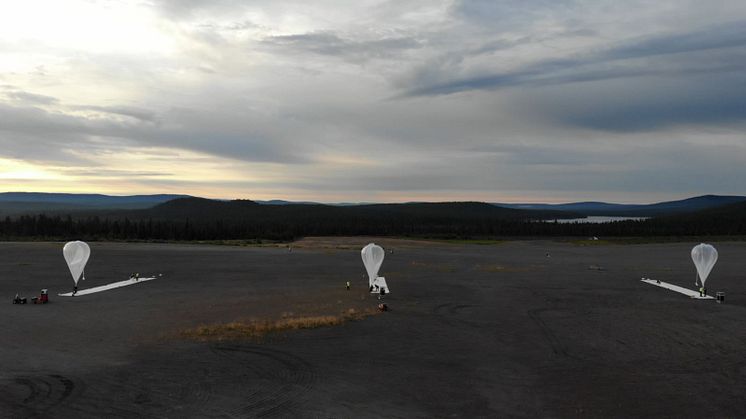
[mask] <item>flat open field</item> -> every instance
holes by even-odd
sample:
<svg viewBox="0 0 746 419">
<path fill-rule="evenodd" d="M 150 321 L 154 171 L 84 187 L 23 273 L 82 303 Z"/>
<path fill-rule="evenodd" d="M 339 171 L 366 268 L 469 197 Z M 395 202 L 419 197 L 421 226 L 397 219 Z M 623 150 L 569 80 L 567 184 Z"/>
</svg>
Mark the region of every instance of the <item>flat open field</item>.
<svg viewBox="0 0 746 419">
<path fill-rule="evenodd" d="M 181 334 L 200 325 L 290 317 L 340 314 L 353 309 L 358 313 L 374 308 L 379 301 L 369 294 L 359 251 L 368 238 L 304 240 L 291 248 L 148 244 L 91 243 L 92 254 L 81 289 L 128 279 L 130 272 L 160 276 L 153 281 L 83 297 L 57 297 L 73 287 L 58 243 L 0 243 L 0 417 L 215 417 L 403 418 L 470 417 L 745 417 L 746 383 L 746 243 L 715 243 L 721 256 L 708 281 L 709 292 L 726 291 L 726 304 L 695 299 L 639 282 L 642 275 L 694 289 L 695 271 L 688 254 L 694 243 L 651 245 L 591 245 L 538 241 L 477 245 L 381 240 L 394 253 L 387 253 L 380 274 L 385 276 L 393 294 L 385 298 L 392 311 L 335 326 L 276 333 L 259 340 L 197 341 Z M 11 305 L 15 293 L 30 297 L 49 287 L 52 303 L 45 305 Z M 352 281 L 352 291 L 345 291 L 346 280 Z"/>
</svg>

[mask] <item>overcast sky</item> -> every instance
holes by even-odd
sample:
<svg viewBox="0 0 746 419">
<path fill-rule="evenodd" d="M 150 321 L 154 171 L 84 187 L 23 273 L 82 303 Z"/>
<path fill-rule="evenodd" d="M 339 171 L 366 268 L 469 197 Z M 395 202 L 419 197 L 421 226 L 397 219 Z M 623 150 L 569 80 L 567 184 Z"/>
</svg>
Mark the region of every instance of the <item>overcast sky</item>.
<svg viewBox="0 0 746 419">
<path fill-rule="evenodd" d="M 219 198 L 312 200 L 326 202 L 355 201 L 475 200 L 499 202 L 602 200 L 620 202 L 652 202 L 710 193 L 746 195 L 746 1 L 713 1 L 430 0 L 265 0 L 24 0 L 0 4 L 0 191 L 94 192 L 115 194 L 180 193 Z"/>
</svg>

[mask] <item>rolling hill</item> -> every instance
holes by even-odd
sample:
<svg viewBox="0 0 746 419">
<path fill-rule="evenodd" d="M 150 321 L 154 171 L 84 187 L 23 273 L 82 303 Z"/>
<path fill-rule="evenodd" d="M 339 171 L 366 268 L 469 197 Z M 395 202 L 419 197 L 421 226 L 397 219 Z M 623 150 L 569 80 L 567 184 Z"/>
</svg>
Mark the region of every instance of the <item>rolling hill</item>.
<svg viewBox="0 0 746 419">
<path fill-rule="evenodd" d="M 493 204 L 501 207 L 521 209 L 568 211 L 582 214 L 586 216 L 617 216 L 640 217 L 652 217 L 697 211 L 740 202 L 746 202 L 746 196 L 731 196 L 706 195 L 686 199 L 649 204 L 620 204 L 600 202 L 581 202 L 562 204 L 503 204 L 499 203 Z"/>
<path fill-rule="evenodd" d="M 0 215 L 15 215 L 29 213 L 50 213 L 73 212 L 108 209 L 139 209 L 148 208 L 174 199 L 188 197 L 184 195 L 163 194 L 151 195 L 115 196 L 97 194 L 76 194 L 54 193 L 22 192 L 6 192 L 0 194 Z"/>
<path fill-rule="evenodd" d="M 394 217 L 436 220 L 503 219 L 520 220 L 559 218 L 577 216 L 563 211 L 539 210 L 524 210 L 498 207 L 490 204 L 478 202 L 411 203 L 401 204 L 376 204 L 345 206 L 314 204 L 297 204 L 267 205 L 248 200 L 220 201 L 194 197 L 176 199 L 160 204 L 146 210 L 128 212 L 128 216 L 134 218 L 177 219 L 187 219 L 198 220 L 207 218 L 228 220 L 243 219 L 249 220 L 264 219 L 284 219 L 289 222 L 296 219 L 322 218 L 337 219 L 355 218 L 362 220 L 376 219 L 381 220 Z"/>
<path fill-rule="evenodd" d="M 145 209 L 91 209 L 82 211 L 35 214 L 0 218 L 0 237 L 13 240 L 27 238 L 107 240 L 289 240 L 306 236 L 399 236 L 443 238 L 563 237 L 580 236 L 628 237 L 673 236 L 685 237 L 702 236 L 746 236 L 746 201 L 693 212 L 673 214 L 642 220 L 597 224 L 534 222 L 562 217 L 578 218 L 578 214 L 565 211 L 548 211 L 502 208 L 491 204 L 472 202 L 386 204 L 346 206 L 287 204 L 283 205 L 263 205 L 247 200 L 223 201 L 198 198 L 179 198 Z"/>
</svg>

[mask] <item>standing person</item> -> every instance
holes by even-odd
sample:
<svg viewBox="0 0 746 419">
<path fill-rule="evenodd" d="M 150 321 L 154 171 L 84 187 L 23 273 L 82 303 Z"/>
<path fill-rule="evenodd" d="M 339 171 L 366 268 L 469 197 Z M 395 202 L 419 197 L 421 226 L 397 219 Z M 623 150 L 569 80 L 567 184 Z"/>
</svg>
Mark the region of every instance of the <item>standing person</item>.
<svg viewBox="0 0 746 419">
<path fill-rule="evenodd" d="M 700 286 L 699 290 L 700 296 L 701 297 L 703 297 L 705 294 L 705 290 L 703 286 Z"/>
<path fill-rule="evenodd" d="M 75 285 L 74 286 L 74 290 L 73 288 L 72 296 L 75 296 L 78 290 L 78 288 L 77 284 Z"/>
<path fill-rule="evenodd" d="M 346 284 L 346 288 L 349 292 L 350 288 L 350 281 L 347 281 Z"/>
</svg>

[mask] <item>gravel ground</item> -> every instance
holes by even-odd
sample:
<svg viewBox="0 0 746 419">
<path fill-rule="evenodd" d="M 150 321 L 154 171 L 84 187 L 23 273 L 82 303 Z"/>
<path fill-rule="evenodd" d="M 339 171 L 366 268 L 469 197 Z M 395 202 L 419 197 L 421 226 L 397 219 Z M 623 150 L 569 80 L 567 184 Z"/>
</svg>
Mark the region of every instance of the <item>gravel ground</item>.
<svg viewBox="0 0 746 419">
<path fill-rule="evenodd" d="M 131 272 L 160 276 L 157 280 L 83 297 L 65 298 L 56 295 L 72 288 L 59 243 L 0 243 L 0 316 L 4 324 L 0 347 L 0 417 L 174 417 L 428 418 L 446 417 L 746 417 L 746 360 L 741 353 L 746 343 L 746 243 L 714 243 L 721 254 L 708 282 L 709 291 L 726 291 L 726 304 L 690 298 L 639 282 L 643 276 L 693 288 L 695 271 L 688 254 L 695 243 L 585 246 L 547 241 L 514 241 L 485 246 L 386 240 L 389 249 L 381 271 L 393 293 L 386 298 L 392 311 L 339 326 L 274 334 L 261 341 L 192 342 L 178 336 L 179 331 L 205 324 L 296 315 L 337 314 L 345 310 L 373 308 L 379 301 L 366 293 L 367 282 L 358 250 L 367 240 L 350 238 L 306 242 L 288 249 L 158 244 L 91 243 L 92 255 L 81 289 L 126 279 Z M 10 305 L 16 291 L 29 298 L 43 288 L 50 288 L 50 305 Z M 352 281 L 352 291 L 343 289 L 346 280 Z"/>
</svg>

